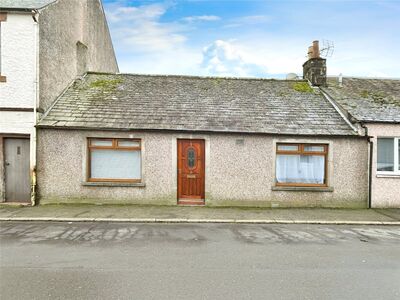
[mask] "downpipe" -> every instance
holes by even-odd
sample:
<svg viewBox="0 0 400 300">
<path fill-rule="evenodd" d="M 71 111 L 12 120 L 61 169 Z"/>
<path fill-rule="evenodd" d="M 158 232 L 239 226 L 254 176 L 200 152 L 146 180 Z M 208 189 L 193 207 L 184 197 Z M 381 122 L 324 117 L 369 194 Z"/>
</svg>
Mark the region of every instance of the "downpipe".
<svg viewBox="0 0 400 300">
<path fill-rule="evenodd" d="M 369 189 L 368 200 L 368 208 L 372 208 L 372 172 L 373 154 L 373 140 L 372 142 L 370 138 L 368 140 L 370 148 L 369 154 L 369 186 L 368 191 Z"/>
<path fill-rule="evenodd" d="M 361 127 L 364 129 L 365 135 L 368 139 L 369 149 L 369 153 L 368 162 L 369 160 L 368 167 L 368 209 L 372 208 L 372 175 L 373 155 L 373 151 L 374 143 L 371 136 L 369 136 L 368 131 L 368 127 L 361 123 Z"/>
<path fill-rule="evenodd" d="M 36 70 L 34 86 L 35 91 L 34 112 L 34 125 L 31 136 L 32 149 L 31 160 L 32 160 L 31 167 L 31 205 L 34 206 L 36 205 L 36 193 L 37 182 L 36 159 L 37 137 L 36 125 L 38 120 L 37 112 L 37 108 L 39 103 L 39 22 L 38 24 L 39 18 L 39 11 L 35 9 L 36 10 L 32 10 L 32 18 L 34 22 L 35 34 L 35 64 Z"/>
</svg>

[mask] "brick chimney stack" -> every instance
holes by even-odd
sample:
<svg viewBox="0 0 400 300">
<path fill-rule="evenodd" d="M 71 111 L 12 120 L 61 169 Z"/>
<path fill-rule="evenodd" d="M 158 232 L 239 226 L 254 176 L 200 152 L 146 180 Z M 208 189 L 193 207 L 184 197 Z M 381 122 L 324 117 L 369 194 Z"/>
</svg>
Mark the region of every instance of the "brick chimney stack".
<svg viewBox="0 0 400 300">
<path fill-rule="evenodd" d="M 312 86 L 326 86 L 326 76 L 327 72 L 326 65 L 326 59 L 320 57 L 319 42 L 317 41 L 313 41 L 313 45 L 308 48 L 308 59 L 303 65 L 303 77 L 311 82 Z"/>
</svg>

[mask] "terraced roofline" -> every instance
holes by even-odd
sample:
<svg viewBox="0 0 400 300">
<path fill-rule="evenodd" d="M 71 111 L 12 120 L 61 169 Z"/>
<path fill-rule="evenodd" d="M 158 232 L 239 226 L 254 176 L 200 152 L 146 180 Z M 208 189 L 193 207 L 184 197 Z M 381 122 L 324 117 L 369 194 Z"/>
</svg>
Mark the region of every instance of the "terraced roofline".
<svg viewBox="0 0 400 300">
<path fill-rule="evenodd" d="M 135 130 L 160 130 L 212 132 L 259 133 L 293 135 L 321 135 L 354 136 L 358 135 L 345 121 L 326 98 L 316 89 L 297 89 L 295 84 L 309 85 L 306 81 L 297 81 L 256 78 L 210 77 L 171 75 L 109 74 L 101 73 L 89 73 L 84 77 L 77 80 L 61 95 L 51 110 L 46 113 L 38 126 L 43 128 L 84 129 Z"/>
</svg>

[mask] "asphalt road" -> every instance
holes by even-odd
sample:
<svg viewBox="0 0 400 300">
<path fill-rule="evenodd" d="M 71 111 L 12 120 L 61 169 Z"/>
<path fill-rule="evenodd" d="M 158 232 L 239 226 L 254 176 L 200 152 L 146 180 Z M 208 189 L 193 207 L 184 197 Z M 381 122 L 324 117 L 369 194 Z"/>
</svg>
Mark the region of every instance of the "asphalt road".
<svg viewBox="0 0 400 300">
<path fill-rule="evenodd" d="M 364 226 L 275 225 L 201 224 L 45 223 L 0 223 L 0 238 L 1 270 L 0 275 L 1 299 L 316 299 L 400 299 L 400 227 Z"/>
</svg>

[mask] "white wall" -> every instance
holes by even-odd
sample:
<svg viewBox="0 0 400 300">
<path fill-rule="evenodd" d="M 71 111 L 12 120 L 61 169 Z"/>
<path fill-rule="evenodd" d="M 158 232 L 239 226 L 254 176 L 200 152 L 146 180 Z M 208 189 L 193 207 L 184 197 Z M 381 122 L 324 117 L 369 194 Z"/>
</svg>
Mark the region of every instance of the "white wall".
<svg viewBox="0 0 400 300">
<path fill-rule="evenodd" d="M 35 85 L 36 69 L 35 62 L 36 58 L 35 39 L 35 24 L 32 18 L 31 14 L 25 14 L 7 13 L 7 21 L 1 23 L 1 51 L 2 75 L 6 77 L 6 82 L 0 82 L 0 107 L 4 107 L 33 108 L 35 101 Z"/>
<path fill-rule="evenodd" d="M 372 201 L 371 206 L 379 208 L 385 207 L 400 208 L 400 176 L 396 175 L 383 175 L 377 174 L 377 137 L 400 137 L 400 124 L 380 124 L 367 124 L 368 131 L 368 135 L 373 136 L 372 140 L 374 144 L 372 168 Z"/>
<path fill-rule="evenodd" d="M 4 111 L 0 111 L 0 133 L 17 134 L 31 134 L 34 129 L 34 116 L 33 112 L 20 112 Z"/>
<path fill-rule="evenodd" d="M 34 109 L 36 100 L 36 88 L 35 84 L 36 76 L 36 32 L 35 23 L 30 13 L 7 13 L 7 20 L 1 24 L 1 75 L 6 77 L 6 82 L 0 82 L 0 137 L 9 134 L 25 134 L 30 136 L 30 166 L 32 171 L 36 163 L 36 134 L 34 125 L 35 121 L 33 111 L 22 111 L 21 108 Z M 0 202 L 4 200 L 4 194 L 3 190 L 4 186 L 3 178 L 0 177 Z M 0 171 L 4 170 L 1 166 L 3 162 L 1 158 L 0 165 Z M 14 112 L 11 110 L 17 108 Z"/>
</svg>

